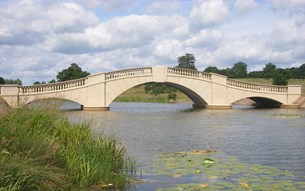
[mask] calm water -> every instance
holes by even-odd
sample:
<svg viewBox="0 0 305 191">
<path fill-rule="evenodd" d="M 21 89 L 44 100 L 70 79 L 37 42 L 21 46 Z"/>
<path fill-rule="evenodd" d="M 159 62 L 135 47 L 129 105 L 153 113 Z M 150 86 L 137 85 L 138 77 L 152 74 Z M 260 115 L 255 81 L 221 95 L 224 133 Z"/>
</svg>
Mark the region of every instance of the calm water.
<svg viewBox="0 0 305 191">
<path fill-rule="evenodd" d="M 141 103 L 112 103 L 110 111 L 106 112 L 72 111 L 66 113 L 72 121 L 77 121 L 82 120 L 91 121 L 94 127 L 94 131 L 101 132 L 113 133 L 118 136 L 129 155 L 136 159 L 143 169 L 149 169 L 153 168 L 152 159 L 162 153 L 168 152 L 187 151 L 210 148 L 238 158 L 242 162 L 272 166 L 281 169 L 286 169 L 295 174 L 301 176 L 305 176 L 305 110 L 273 109 L 258 110 L 252 109 L 212 110 L 193 110 L 191 104 L 163 104 Z M 167 180 L 149 173 L 142 173 L 139 177 L 145 179 L 144 183 L 134 186 L 133 190 L 155 190 L 160 182 L 161 186 L 173 185 L 172 179 Z"/>
</svg>

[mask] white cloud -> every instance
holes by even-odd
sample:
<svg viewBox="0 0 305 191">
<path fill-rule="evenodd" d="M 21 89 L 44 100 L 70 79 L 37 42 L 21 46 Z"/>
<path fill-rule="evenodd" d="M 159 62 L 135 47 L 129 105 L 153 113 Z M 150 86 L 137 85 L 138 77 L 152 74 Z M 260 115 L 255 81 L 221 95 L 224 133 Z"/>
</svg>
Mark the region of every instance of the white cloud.
<svg viewBox="0 0 305 191">
<path fill-rule="evenodd" d="M 155 0 L 157 1 L 153 1 L 148 7 L 148 13 L 156 15 L 168 15 L 175 14 L 177 11 L 178 10 L 182 8 L 182 3 L 181 5 L 180 1 L 174 0 Z"/>
<path fill-rule="evenodd" d="M 281 0 L 270 0 L 272 10 L 266 2 L 250 0 L 210 0 L 180 1 L 176 0 L 138 1 L 109 0 L 105 1 L 89 0 L 50 1 L 38 0 L 17 0 L 11 1 L 5 0 L 0 2 L 0 76 L 7 78 L 19 78 L 26 84 L 30 84 L 36 81 L 48 81 L 56 77 L 57 73 L 74 62 L 80 65 L 83 69 L 92 73 L 115 70 L 124 68 L 160 65 L 175 66 L 177 62 L 177 57 L 192 52 L 196 58 L 196 65 L 200 70 L 211 65 L 220 68 L 232 67 L 235 62 L 242 61 L 247 63 L 250 70 L 263 67 L 266 63 L 271 62 L 282 67 L 297 66 L 305 61 L 305 33 L 304 0 L 291 0 L 287 3 Z M 127 6 L 126 1 L 133 4 Z"/>
<path fill-rule="evenodd" d="M 211 47 L 217 47 L 223 36 L 221 32 L 217 30 L 213 29 L 204 29 L 206 30 L 201 30 L 198 34 L 192 35 L 187 39 L 185 40 L 185 44 L 188 46 L 192 46 Z"/>
<path fill-rule="evenodd" d="M 69 2 L 71 3 L 66 3 L 58 4 L 54 5 L 46 10 L 47 19 L 50 23 L 51 25 L 51 29 L 55 32 L 77 32 L 82 31 L 85 29 L 84 28 L 96 25 L 99 22 L 98 19 L 93 13 L 89 12 L 79 5 L 74 3 Z"/>
<path fill-rule="evenodd" d="M 0 43 L 5 44 L 25 45 L 29 45 L 42 42 L 47 38 L 49 34 L 53 33 L 64 32 L 72 32 L 81 31 L 85 28 L 94 25 L 98 23 L 98 18 L 93 14 L 87 11 L 78 5 L 74 3 L 66 3 L 58 4 L 54 3 L 49 7 L 45 7 L 40 4 L 28 3 L 13 4 L 9 4 L 8 7 L 0 7 L 0 21 L 1 19 L 0 28 Z"/>
<path fill-rule="evenodd" d="M 271 3 L 274 9 L 278 10 L 282 10 L 296 8 L 298 9 L 305 6 L 305 1 L 303 0 L 269 0 Z"/>
<path fill-rule="evenodd" d="M 210 0 L 206 1 L 198 1 L 194 6 L 189 16 L 190 22 L 193 28 L 200 28 L 209 26 L 213 26 L 224 22 L 227 21 L 230 16 L 230 13 L 228 8 L 225 3 L 221 0 Z"/>
<path fill-rule="evenodd" d="M 113 11 L 121 8 L 127 5 L 131 5 L 129 4 L 133 3 L 128 0 L 81 0 L 82 4 L 89 8 L 93 8 L 102 7 L 104 10 L 109 11 Z"/>
<path fill-rule="evenodd" d="M 245 12 L 249 11 L 253 9 L 257 6 L 257 4 L 255 0 L 235 0 L 235 7 L 241 12 Z"/>
</svg>

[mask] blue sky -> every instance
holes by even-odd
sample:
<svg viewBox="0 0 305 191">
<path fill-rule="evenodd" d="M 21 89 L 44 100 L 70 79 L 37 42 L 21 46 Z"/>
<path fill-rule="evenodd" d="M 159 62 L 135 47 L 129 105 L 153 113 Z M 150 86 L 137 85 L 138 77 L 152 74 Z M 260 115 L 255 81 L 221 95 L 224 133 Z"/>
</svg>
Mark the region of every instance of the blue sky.
<svg viewBox="0 0 305 191">
<path fill-rule="evenodd" d="M 56 77 L 57 73 L 72 63 L 76 63 L 90 73 L 106 72 L 120 69 L 158 65 L 166 65 L 170 67 L 177 65 L 177 57 L 192 52 L 196 58 L 196 66 L 200 71 L 209 66 L 221 68 L 231 67 L 237 62 L 242 61 L 246 63 L 249 71 L 261 70 L 267 63 L 271 62 L 282 68 L 301 66 L 305 61 L 305 0 L 68 0 L 0 0 L 0 76 L 9 79 L 21 79 L 25 85 L 29 85 L 36 81 L 49 81 Z"/>
</svg>

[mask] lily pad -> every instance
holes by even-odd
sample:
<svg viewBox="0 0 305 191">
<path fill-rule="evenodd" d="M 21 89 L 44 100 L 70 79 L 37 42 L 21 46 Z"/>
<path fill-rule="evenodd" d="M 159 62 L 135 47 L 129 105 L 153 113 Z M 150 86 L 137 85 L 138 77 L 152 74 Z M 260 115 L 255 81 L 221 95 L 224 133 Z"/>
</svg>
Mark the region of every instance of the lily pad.
<svg viewBox="0 0 305 191">
<path fill-rule="evenodd" d="M 163 188 L 158 190 L 304 190 L 305 186 L 305 177 L 301 177 L 295 176 L 292 172 L 272 167 L 255 164 L 241 163 L 236 157 L 232 157 L 219 152 L 208 152 L 210 153 L 202 152 L 195 152 L 181 151 L 183 152 L 161 154 L 159 157 L 154 160 L 153 164 L 155 165 L 151 173 L 166 175 L 173 178 L 177 184 L 176 186 L 171 186 L 168 188 Z M 183 182 L 187 184 L 178 184 Z M 173 181 L 169 184 L 172 185 Z"/>
</svg>

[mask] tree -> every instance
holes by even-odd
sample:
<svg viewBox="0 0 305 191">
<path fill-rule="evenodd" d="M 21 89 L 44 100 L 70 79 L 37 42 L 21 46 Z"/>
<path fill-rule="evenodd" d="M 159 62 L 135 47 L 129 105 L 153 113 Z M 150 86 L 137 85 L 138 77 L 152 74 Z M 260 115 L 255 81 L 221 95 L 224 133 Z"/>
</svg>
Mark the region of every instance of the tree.
<svg viewBox="0 0 305 191">
<path fill-rule="evenodd" d="M 52 80 L 47 83 L 56 83 L 55 79 L 52 79 Z"/>
<path fill-rule="evenodd" d="M 221 75 L 228 76 L 230 78 L 234 77 L 233 76 L 232 69 L 228 68 L 224 69 L 221 69 L 220 72 Z"/>
<path fill-rule="evenodd" d="M 253 72 L 249 72 L 248 75 L 249 78 L 263 78 L 263 72 L 261 71 L 251 71 Z"/>
<path fill-rule="evenodd" d="M 216 67 L 210 66 L 206 68 L 205 68 L 204 72 L 211 73 L 215 73 L 220 74 L 220 70 Z"/>
<path fill-rule="evenodd" d="M 235 78 L 246 78 L 247 76 L 247 64 L 246 64 L 242 62 L 239 62 L 235 64 L 234 65 L 232 69 L 231 68 L 232 72 L 231 70 L 232 76 L 230 77 Z"/>
<path fill-rule="evenodd" d="M 305 63 L 303 64 L 299 67 L 299 74 L 300 72 L 299 76 L 300 74 L 300 78 L 304 79 L 305 77 Z"/>
<path fill-rule="evenodd" d="M 280 69 L 276 69 L 276 70 L 273 74 L 272 78 L 273 82 L 272 80 L 273 85 L 284 85 L 284 86 L 288 84 L 288 80 L 284 73 L 283 72 L 283 68 L 282 70 Z"/>
<path fill-rule="evenodd" d="M 42 84 L 46 84 L 46 82 L 42 81 L 43 82 L 36 81 L 32 84 L 35 85 Z"/>
<path fill-rule="evenodd" d="M 5 84 L 5 82 L 4 78 L 0 77 L 0 84 Z"/>
<path fill-rule="evenodd" d="M 156 97 L 156 95 L 164 93 L 167 87 L 167 85 L 166 84 L 154 83 L 148 83 L 147 85 L 146 83 L 144 90 L 145 88 L 145 93 L 148 94 L 146 93 L 154 94 Z"/>
<path fill-rule="evenodd" d="M 268 63 L 263 69 L 263 77 L 267 79 L 270 78 L 272 78 L 273 74 L 275 73 L 276 67 L 274 64 L 270 63 Z"/>
<path fill-rule="evenodd" d="M 197 70 L 196 65 L 195 67 L 195 62 L 196 60 L 193 54 L 192 54 L 187 53 L 183 56 L 178 57 L 178 64 L 177 68 L 186 68 L 190 69 Z"/>
<path fill-rule="evenodd" d="M 13 84 L 22 85 L 22 81 L 19 79 L 16 80 L 12 79 L 5 79 L 4 82 L 5 80 L 5 84 Z"/>
<path fill-rule="evenodd" d="M 57 78 L 59 82 L 70 80 L 72 80 L 82 78 L 87 76 L 91 74 L 85 71 L 81 71 L 83 70 L 77 65 L 78 64 L 72 63 L 69 68 L 65 69 L 58 73 Z"/>
</svg>

